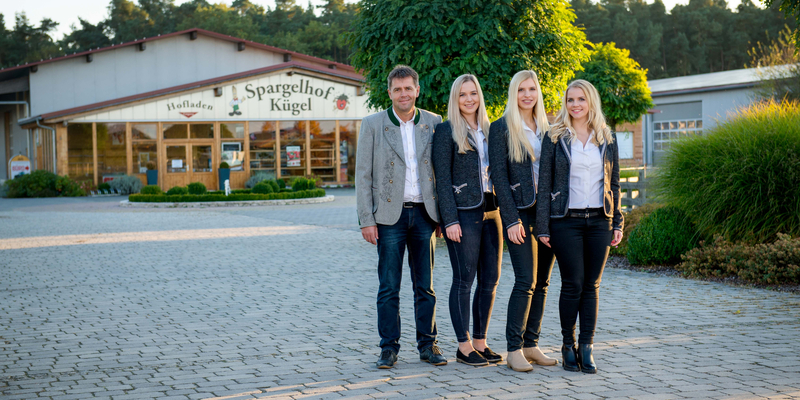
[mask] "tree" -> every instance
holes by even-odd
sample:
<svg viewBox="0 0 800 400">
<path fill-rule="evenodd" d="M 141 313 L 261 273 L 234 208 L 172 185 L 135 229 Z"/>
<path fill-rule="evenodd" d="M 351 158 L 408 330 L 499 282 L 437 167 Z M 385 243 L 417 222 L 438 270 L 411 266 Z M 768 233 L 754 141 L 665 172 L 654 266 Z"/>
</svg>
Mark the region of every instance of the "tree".
<svg viewBox="0 0 800 400">
<path fill-rule="evenodd" d="M 472 0 L 433 0 L 422 2 L 395 0 L 364 0 L 349 37 L 353 48 L 352 65 L 364 72 L 370 96 L 368 102 L 372 107 L 385 108 L 392 104 L 386 93 L 386 76 L 396 64 L 408 64 L 420 74 L 421 93 L 416 105 L 438 113 L 445 113 L 450 88 L 454 79 L 461 74 L 470 73 L 478 77 L 482 85 L 487 107 L 495 116 L 501 112 L 506 100 L 508 85 L 512 76 L 519 70 L 532 69 L 538 73 L 547 109 L 554 110 L 559 104 L 559 92 L 564 90 L 568 81 L 588 56 L 583 32 L 572 25 L 575 16 L 564 0 L 502 0 L 491 2 Z"/>
<path fill-rule="evenodd" d="M 639 64 L 629 57 L 630 53 L 627 49 L 618 49 L 613 43 L 594 45 L 590 58 L 583 66 L 584 70 L 578 73 L 576 77 L 591 82 L 597 89 L 601 98 L 603 112 L 610 127 L 614 132 L 618 124 L 635 122 L 653 105 L 646 77 L 647 71 L 640 68 Z"/>
<path fill-rule="evenodd" d="M 796 46 L 800 47 L 800 24 L 800 0 L 780 0 L 777 2 L 774 0 L 762 0 L 767 7 L 773 7 L 776 3 L 779 4 L 779 10 L 785 13 L 786 17 L 794 18 L 796 24 L 795 26 L 794 35 Z"/>
<path fill-rule="evenodd" d="M 756 89 L 757 95 L 763 99 L 771 99 L 779 101 L 795 101 L 800 100 L 800 58 L 795 43 L 791 37 L 791 29 L 787 26 L 777 39 L 767 46 L 759 42 L 749 53 L 752 58 L 750 68 L 758 68 L 757 74 L 761 81 Z"/>
<path fill-rule="evenodd" d="M 105 28 L 102 22 L 95 25 L 79 17 L 80 29 L 73 25 L 71 26 L 72 32 L 65 36 L 60 42 L 62 49 L 68 53 L 73 52 L 78 52 L 111 45 L 111 42 L 105 33 Z"/>
</svg>

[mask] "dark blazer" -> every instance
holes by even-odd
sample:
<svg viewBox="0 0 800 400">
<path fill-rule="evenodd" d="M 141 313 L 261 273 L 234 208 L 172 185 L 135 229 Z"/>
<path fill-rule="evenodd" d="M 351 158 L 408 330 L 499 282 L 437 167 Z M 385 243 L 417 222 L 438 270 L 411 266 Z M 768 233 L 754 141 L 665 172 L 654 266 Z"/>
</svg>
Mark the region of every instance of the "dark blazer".
<svg viewBox="0 0 800 400">
<path fill-rule="evenodd" d="M 536 191 L 531 160 L 527 156 L 522 163 L 511 162 L 508 157 L 508 130 L 504 116 L 491 124 L 489 139 L 489 155 L 492 178 L 495 188 L 495 193 L 498 200 L 502 222 L 506 229 L 521 222 L 518 210 L 532 208 L 536 201 Z"/>
<path fill-rule="evenodd" d="M 457 145 L 452 137 L 452 128 L 449 121 L 437 124 L 434 130 L 432 156 L 436 182 L 436 190 L 438 197 L 439 212 L 441 225 L 447 227 L 459 223 L 457 210 L 465 210 L 474 209 L 482 206 L 485 200 L 480 179 L 480 170 L 481 166 L 479 153 L 475 150 L 476 144 L 470 135 L 468 139 L 474 149 L 463 154 L 459 154 Z"/>
<path fill-rule="evenodd" d="M 568 214 L 571 159 L 571 147 L 563 137 L 554 144 L 547 133 L 542 143 L 539 174 L 540 178 L 537 208 L 536 230 L 537 237 L 550 236 L 549 223 L 551 218 L 555 219 L 564 217 Z M 604 143 L 600 148 L 604 166 L 603 171 L 604 188 L 603 195 L 603 207 L 605 216 L 612 219 L 612 227 L 616 230 L 622 230 L 624 222 L 620 206 L 619 164 L 618 143 L 614 133 L 612 144 Z"/>
</svg>

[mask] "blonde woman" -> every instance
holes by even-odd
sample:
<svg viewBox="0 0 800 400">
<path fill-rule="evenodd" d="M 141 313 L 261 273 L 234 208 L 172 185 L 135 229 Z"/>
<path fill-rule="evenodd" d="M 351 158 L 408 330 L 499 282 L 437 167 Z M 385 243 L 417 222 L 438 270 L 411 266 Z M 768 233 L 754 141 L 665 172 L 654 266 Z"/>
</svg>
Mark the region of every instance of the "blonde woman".
<svg viewBox="0 0 800 400">
<path fill-rule="evenodd" d="M 556 365 L 558 361 L 544 355 L 538 345 L 550 276 L 554 262 L 552 251 L 548 248 L 540 245 L 534 238 L 536 190 L 540 165 L 539 160 L 542 138 L 549 128 L 538 78 L 535 72 L 527 70 L 516 73 L 510 82 L 506 107 L 503 117 L 490 125 L 490 163 L 504 231 L 515 276 L 515 282 L 509 299 L 506 332 L 508 356 L 508 366 L 515 371 L 532 371 L 532 362 L 541 365 Z"/>
<path fill-rule="evenodd" d="M 598 309 L 598 290 L 610 245 L 616 246 L 622 238 L 623 218 L 620 209 L 619 163 L 618 146 L 615 135 L 611 132 L 605 121 L 598 92 L 592 84 L 584 80 L 574 80 L 568 87 L 562 99 L 562 106 L 550 131 L 543 142 L 537 212 L 537 236 L 543 244 L 552 248 L 559 263 L 562 283 L 559 307 L 563 339 L 562 354 L 564 370 L 596 373 L 597 369 L 592 354 Z M 580 330 L 576 348 L 575 327 L 580 315 Z"/>
<path fill-rule="evenodd" d="M 458 77 L 452 84 L 448 107 L 448 120 L 436 126 L 434 135 L 432 152 L 441 225 L 446 234 L 446 241 L 453 271 L 453 277 L 449 300 L 449 306 L 452 323 L 459 343 L 456 358 L 458 362 L 476 366 L 502 361 L 502 357 L 491 350 L 486 343 L 487 330 L 493 307 L 499 277 L 502 253 L 500 219 L 497 209 L 489 167 L 487 134 L 490 126 L 479 81 L 475 76 L 467 74 Z M 473 301 L 470 308 L 470 291 L 476 277 L 478 282 Z M 470 311 L 473 318 L 472 341 L 469 333 Z"/>
</svg>

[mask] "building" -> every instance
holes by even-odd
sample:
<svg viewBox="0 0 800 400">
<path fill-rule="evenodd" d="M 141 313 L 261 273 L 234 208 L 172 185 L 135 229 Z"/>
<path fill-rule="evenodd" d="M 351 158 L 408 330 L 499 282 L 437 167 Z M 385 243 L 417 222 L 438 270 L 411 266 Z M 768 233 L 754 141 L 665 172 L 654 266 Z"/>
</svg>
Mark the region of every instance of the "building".
<svg viewBox="0 0 800 400">
<path fill-rule="evenodd" d="M 199 29 L 190 29 L 0 70 L 0 115 L 3 119 L 0 177 L 7 178 L 8 159 L 17 154 L 28 155 L 35 169 L 44 169 L 95 185 L 124 174 L 134 175 L 145 181 L 147 168 L 158 170 L 158 184 L 163 189 L 200 181 L 212 189 L 218 187 L 217 171 L 222 160 L 231 166 L 231 187 L 243 187 L 250 175 L 259 171 L 276 178 L 314 175 L 326 183 L 346 183 L 354 181 L 355 151 L 360 120 L 368 114 L 363 78 L 351 66 Z"/>
<path fill-rule="evenodd" d="M 744 69 L 649 81 L 655 107 L 643 116 L 641 142 L 643 149 L 642 164 L 650 166 L 657 166 L 672 142 L 684 136 L 700 134 L 709 129 L 713 128 L 720 122 L 757 100 L 756 86 L 763 80 L 764 72 L 756 68 Z M 786 66 L 769 68 L 786 69 Z"/>
</svg>

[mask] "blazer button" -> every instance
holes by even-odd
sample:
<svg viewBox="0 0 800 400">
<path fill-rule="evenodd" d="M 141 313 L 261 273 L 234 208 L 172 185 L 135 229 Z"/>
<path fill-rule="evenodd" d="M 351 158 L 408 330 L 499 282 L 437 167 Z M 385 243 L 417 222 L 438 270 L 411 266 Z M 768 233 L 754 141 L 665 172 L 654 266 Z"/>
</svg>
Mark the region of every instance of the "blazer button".
<svg viewBox="0 0 800 400">
<path fill-rule="evenodd" d="M 390 180 L 389 182 L 390 184 L 393 183 L 393 180 Z"/>
<path fill-rule="evenodd" d="M 428 160 L 425 160 L 425 164 L 428 164 Z"/>
<path fill-rule="evenodd" d="M 432 181 L 432 178 L 429 177 L 429 181 Z"/>
<path fill-rule="evenodd" d="M 385 129 L 385 131 L 388 131 L 389 130 L 387 126 Z"/>
<path fill-rule="evenodd" d="M 387 202 L 391 202 L 391 199 L 387 199 Z"/>
<path fill-rule="evenodd" d="M 394 162 L 391 162 L 392 167 L 394 164 Z"/>
</svg>

